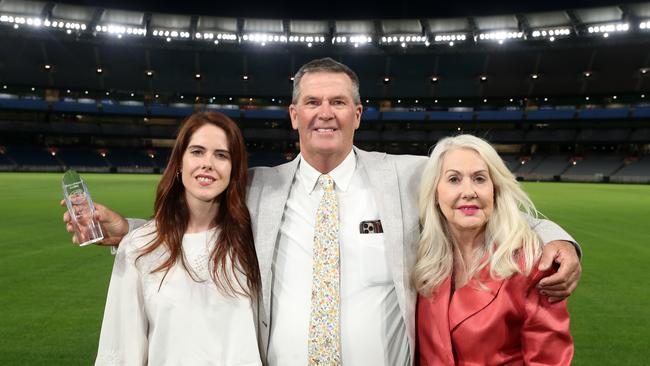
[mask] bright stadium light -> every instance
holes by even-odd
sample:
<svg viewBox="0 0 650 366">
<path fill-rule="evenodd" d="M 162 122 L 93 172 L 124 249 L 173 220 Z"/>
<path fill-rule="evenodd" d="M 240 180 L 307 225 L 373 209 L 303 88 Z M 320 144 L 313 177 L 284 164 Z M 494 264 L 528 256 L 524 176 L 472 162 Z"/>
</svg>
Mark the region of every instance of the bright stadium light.
<svg viewBox="0 0 650 366">
<path fill-rule="evenodd" d="M 607 24 L 592 25 L 588 27 L 588 33 L 594 35 L 601 35 L 605 38 L 609 37 L 609 35 L 616 33 L 623 33 L 629 31 L 629 23 L 610 23 Z"/>
<path fill-rule="evenodd" d="M 571 35 L 571 29 L 567 27 L 563 27 L 559 28 L 553 28 L 537 29 L 532 31 L 531 35 L 533 39 L 546 39 L 552 42 L 556 40 L 557 38 L 566 37 Z"/>
<path fill-rule="evenodd" d="M 495 41 L 502 45 L 505 40 L 520 39 L 524 37 L 523 32 L 517 31 L 510 31 L 505 30 L 501 31 L 494 31 L 481 33 L 477 36 L 480 41 Z"/>
<path fill-rule="evenodd" d="M 46 27 L 51 29 L 55 29 L 65 31 L 69 34 L 73 32 L 81 32 L 86 30 L 88 26 L 84 23 L 66 21 L 60 20 L 46 19 L 42 24 Z"/>
<path fill-rule="evenodd" d="M 35 17 L 14 16 L 12 15 L 4 14 L 0 16 L 0 24 L 5 24 L 10 25 L 17 29 L 21 26 L 24 25 L 37 28 L 44 24 L 41 18 Z"/>
<path fill-rule="evenodd" d="M 414 34 L 405 34 L 401 35 L 390 35 L 382 36 L 380 40 L 380 44 L 390 46 L 395 45 L 400 46 L 404 48 L 410 45 L 419 45 L 428 46 L 429 42 L 428 37 L 420 35 Z"/>
<path fill-rule="evenodd" d="M 457 43 L 464 42 L 467 40 L 467 35 L 463 33 L 447 33 L 445 34 L 436 34 L 433 39 L 436 44 L 448 44 L 451 48 Z"/>
<path fill-rule="evenodd" d="M 323 35 L 290 35 L 288 39 L 288 43 L 293 44 L 303 44 L 311 47 L 316 44 L 324 44 L 327 38 Z"/>
<path fill-rule="evenodd" d="M 258 44 L 263 46 L 267 44 L 276 43 L 276 44 L 287 43 L 288 39 L 285 35 L 278 34 L 262 33 L 250 33 L 242 35 L 242 40 L 245 42 Z"/>
<path fill-rule="evenodd" d="M 174 39 L 190 39 L 191 34 L 187 31 L 182 30 L 160 29 L 161 28 L 152 30 L 152 35 L 155 37 L 163 38 L 168 42 Z"/>
<path fill-rule="evenodd" d="M 368 44 L 372 42 L 372 37 L 365 35 L 350 35 L 346 36 L 336 36 L 332 38 L 332 44 L 350 44 L 355 47 L 362 46 Z"/>
<path fill-rule="evenodd" d="M 639 27 L 642 30 L 650 30 L 650 20 L 646 21 L 644 21 L 640 22 Z"/>
<path fill-rule="evenodd" d="M 104 33 L 115 36 L 119 38 L 126 35 L 129 36 L 139 36 L 141 37 L 146 36 L 147 33 L 146 28 L 135 27 L 119 25 L 120 24 L 104 24 L 102 25 L 96 25 L 94 30 L 98 33 Z"/>
</svg>

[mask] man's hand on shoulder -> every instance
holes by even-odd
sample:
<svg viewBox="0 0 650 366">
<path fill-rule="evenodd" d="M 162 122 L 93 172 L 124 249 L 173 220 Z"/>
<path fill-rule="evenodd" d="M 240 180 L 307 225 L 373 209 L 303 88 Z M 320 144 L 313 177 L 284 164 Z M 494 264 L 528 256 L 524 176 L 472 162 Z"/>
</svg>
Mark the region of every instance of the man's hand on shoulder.
<svg viewBox="0 0 650 366">
<path fill-rule="evenodd" d="M 105 239 L 95 244 L 113 246 L 119 245 L 119 244 L 122 239 L 129 231 L 129 225 L 126 219 L 116 212 L 98 203 L 94 203 L 95 213 L 95 219 L 99 221 Z M 73 234 L 72 241 L 75 244 L 79 244 L 78 238 L 76 237 L 74 229 L 74 224 L 68 212 L 66 211 L 63 216 L 63 220 L 66 225 L 66 229 L 69 233 Z M 66 206 L 65 201 L 61 200 L 60 205 L 65 208 Z"/>
<path fill-rule="evenodd" d="M 575 247 L 572 243 L 565 241 L 554 241 L 544 245 L 541 259 L 538 267 L 540 271 L 548 270 L 553 265 L 558 265 L 559 267 L 556 273 L 540 280 L 538 287 L 541 293 L 549 297 L 549 302 L 554 303 L 562 300 L 570 296 L 577 286 L 581 273 L 581 266 L 579 257 Z"/>
</svg>

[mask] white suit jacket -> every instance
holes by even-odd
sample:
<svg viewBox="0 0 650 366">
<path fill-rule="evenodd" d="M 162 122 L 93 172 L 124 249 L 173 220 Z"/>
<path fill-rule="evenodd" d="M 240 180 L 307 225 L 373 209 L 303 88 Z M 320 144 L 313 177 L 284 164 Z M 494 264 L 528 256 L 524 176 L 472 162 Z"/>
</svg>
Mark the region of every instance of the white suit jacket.
<svg viewBox="0 0 650 366">
<path fill-rule="evenodd" d="M 383 227 L 387 252 L 398 301 L 406 325 L 412 360 L 415 341 L 415 311 L 416 293 L 410 285 L 410 269 L 415 264 L 416 248 L 419 232 L 417 209 L 417 193 L 419 180 L 426 157 L 389 155 L 384 153 L 368 152 L 355 148 L 357 159 L 357 169 L 362 169 L 367 174 L 378 209 Z M 268 349 L 271 320 L 272 263 L 286 202 L 298 167 L 299 158 L 277 167 L 251 169 L 250 184 L 247 200 L 252 220 L 252 226 L 261 274 L 262 286 L 258 320 L 261 351 L 264 359 Z"/>
</svg>

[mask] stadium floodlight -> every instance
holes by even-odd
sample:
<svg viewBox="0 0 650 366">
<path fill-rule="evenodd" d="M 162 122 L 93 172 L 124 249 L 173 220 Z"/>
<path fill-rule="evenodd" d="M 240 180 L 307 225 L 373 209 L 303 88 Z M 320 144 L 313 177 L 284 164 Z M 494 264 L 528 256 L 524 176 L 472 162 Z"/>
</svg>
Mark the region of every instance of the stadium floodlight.
<svg viewBox="0 0 650 366">
<path fill-rule="evenodd" d="M 242 75 L 242 80 L 246 81 L 249 80 L 249 76 L 247 75 Z"/>
<path fill-rule="evenodd" d="M 560 27 L 558 28 L 552 28 L 538 29 L 531 31 L 531 35 L 533 39 L 546 39 L 552 42 L 561 37 L 566 37 L 571 35 L 571 29 L 567 27 Z"/>
<path fill-rule="evenodd" d="M 147 70 L 145 70 L 145 75 L 148 77 L 153 77 L 155 72 L 153 71 L 155 70 L 149 69 Z"/>
<path fill-rule="evenodd" d="M 268 43 L 275 43 L 279 44 L 283 43 L 287 43 L 288 39 L 284 34 L 260 33 L 251 33 L 247 34 L 243 34 L 241 39 L 245 42 L 258 44 L 264 47 Z"/>
<path fill-rule="evenodd" d="M 593 72 L 591 71 L 584 71 L 582 74 L 584 78 L 590 78 L 593 74 Z"/>
<path fill-rule="evenodd" d="M 403 47 L 411 45 L 422 45 L 427 46 L 430 44 L 427 36 L 416 34 L 403 34 L 401 35 L 388 35 L 382 36 L 380 40 L 380 44 L 385 45 L 391 46 L 396 45 Z"/>
<path fill-rule="evenodd" d="M 487 82 L 488 78 L 487 75 L 480 75 L 479 78 L 480 82 Z"/>
<path fill-rule="evenodd" d="M 48 64 L 45 64 L 43 67 L 45 71 L 51 71 L 52 69 L 52 65 Z"/>
<path fill-rule="evenodd" d="M 96 69 L 96 73 L 98 74 L 102 74 L 103 72 L 103 68 L 99 67 Z"/>
<path fill-rule="evenodd" d="M 222 41 L 237 41 L 237 35 L 233 33 L 217 33 L 215 36 L 216 40 Z"/>
<path fill-rule="evenodd" d="M 201 80 L 202 76 L 200 73 L 195 73 L 194 78 L 194 79 L 199 80 Z"/>
<path fill-rule="evenodd" d="M 392 79 L 388 76 L 385 76 L 383 79 L 383 83 L 386 84 L 388 84 L 391 80 Z"/>
<path fill-rule="evenodd" d="M 453 46 L 457 43 L 467 41 L 467 34 L 463 33 L 445 33 L 443 34 L 437 34 L 432 38 L 436 44 L 448 44 L 449 46 Z"/>
<path fill-rule="evenodd" d="M 643 75 L 648 75 L 650 72 L 650 68 L 646 67 L 642 67 L 644 68 L 639 69 L 639 72 Z"/>
<path fill-rule="evenodd" d="M 644 21 L 640 22 L 639 27 L 642 30 L 650 30 L 650 20 L 646 21 Z"/>
<path fill-rule="evenodd" d="M 10 25 L 17 29 L 21 26 L 24 25 L 32 27 L 37 28 L 43 25 L 43 20 L 37 17 L 23 16 L 17 16 L 6 14 L 2 14 L 0 17 L 0 24 L 4 23 L 5 24 Z"/>
<path fill-rule="evenodd" d="M 303 44 L 311 47 L 316 44 L 324 44 L 326 40 L 325 35 L 290 35 L 288 38 L 288 42 L 291 44 Z"/>
<path fill-rule="evenodd" d="M 65 31 L 69 34 L 73 32 L 81 32 L 86 30 L 87 26 L 85 23 L 59 20 L 46 19 L 42 24 L 47 28 Z"/>
<path fill-rule="evenodd" d="M 438 82 L 439 80 L 439 76 L 435 75 L 433 75 L 432 77 L 431 75 L 430 82 L 434 84 Z"/>
<path fill-rule="evenodd" d="M 355 48 L 361 46 L 368 44 L 372 42 L 372 37 L 365 35 L 340 35 L 332 38 L 332 44 L 352 44 Z"/>
<path fill-rule="evenodd" d="M 190 32 L 183 30 L 165 29 L 160 28 L 152 30 L 152 35 L 155 37 L 163 38 L 168 42 L 174 39 L 190 39 Z"/>
<path fill-rule="evenodd" d="M 530 78 L 534 80 L 537 80 L 540 76 L 539 74 L 535 73 L 534 73 L 530 75 Z"/>
<path fill-rule="evenodd" d="M 478 36 L 478 40 L 483 41 L 495 41 L 502 45 L 505 40 L 519 39 L 523 38 L 524 34 L 522 32 L 514 30 L 503 30 L 499 31 L 493 31 L 481 33 Z"/>
<path fill-rule="evenodd" d="M 629 31 L 629 23 L 609 23 L 607 24 L 598 24 L 590 25 L 587 29 L 589 34 L 596 35 L 601 35 L 606 38 L 611 34 L 618 33 L 623 33 Z"/>
<path fill-rule="evenodd" d="M 99 25 L 99 24 L 95 26 L 95 31 L 98 33 L 104 33 L 116 36 L 120 38 L 125 35 L 132 36 L 146 36 L 147 33 L 146 28 L 142 27 L 125 26 L 117 24 L 109 24 Z"/>
</svg>

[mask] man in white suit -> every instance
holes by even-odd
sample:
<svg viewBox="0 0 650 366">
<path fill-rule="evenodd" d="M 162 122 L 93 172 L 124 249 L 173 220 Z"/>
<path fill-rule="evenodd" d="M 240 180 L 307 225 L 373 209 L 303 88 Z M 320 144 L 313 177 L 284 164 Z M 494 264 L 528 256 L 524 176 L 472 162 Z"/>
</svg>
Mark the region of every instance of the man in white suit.
<svg viewBox="0 0 650 366">
<path fill-rule="evenodd" d="M 323 192 L 316 182 L 321 174 L 329 174 L 333 179 L 339 208 L 340 288 L 340 363 L 347 365 L 410 365 L 415 358 L 415 311 L 416 293 L 410 283 L 410 272 L 415 262 L 419 227 L 417 209 L 417 186 L 426 157 L 400 156 L 360 150 L 353 146 L 354 131 L 359 127 L 362 112 L 357 75 L 346 66 L 329 58 L 308 62 L 295 75 L 292 104 L 289 108 L 292 126 L 299 133 L 300 155 L 291 162 L 276 167 L 252 169 L 247 203 L 250 211 L 262 282 L 262 293 L 259 309 L 259 337 L 262 356 L 269 365 L 286 366 L 307 364 L 312 281 L 312 253 L 316 211 Z M 543 291 L 555 300 L 568 296 L 575 288 L 580 272 L 579 260 L 571 237 L 553 223 L 544 220 L 531 223 L 546 245 L 540 266 L 549 267 L 554 260 L 562 265 L 558 273 L 542 281 Z M 110 243 L 116 243 L 126 229 L 126 222 L 113 212 L 100 207 L 101 220 L 112 228 L 107 229 Z"/>
</svg>

